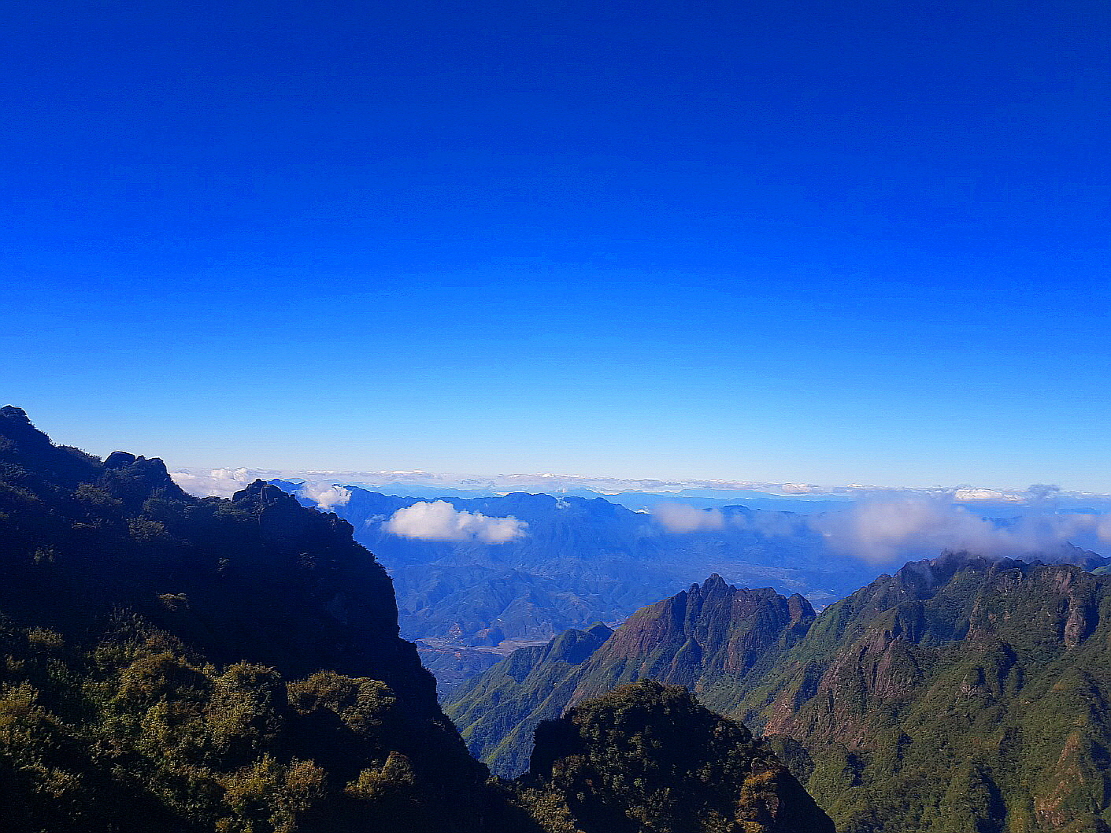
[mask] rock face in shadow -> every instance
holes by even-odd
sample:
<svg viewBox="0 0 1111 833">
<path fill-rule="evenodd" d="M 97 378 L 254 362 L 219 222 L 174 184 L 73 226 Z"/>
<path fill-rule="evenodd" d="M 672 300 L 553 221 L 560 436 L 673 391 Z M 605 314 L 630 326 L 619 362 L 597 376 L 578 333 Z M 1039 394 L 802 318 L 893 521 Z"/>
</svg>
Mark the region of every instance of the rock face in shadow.
<svg viewBox="0 0 1111 833">
<path fill-rule="evenodd" d="M 336 517 L 305 509 L 281 489 L 258 480 L 229 499 L 193 499 L 173 483 L 162 462 L 117 451 L 101 462 L 75 449 L 55 446 L 30 423 L 22 409 L 0 408 L 0 509 L 3 513 L 4 565 L 10 579 L 0 586 L 0 609 L 15 620 L 28 616 L 63 633 L 85 627 L 121 607 L 138 613 L 219 662 L 246 660 L 270 664 L 289 677 L 302 676 L 323 668 L 354 674 L 370 673 L 404 692 L 413 706 L 432 719 L 438 714 L 433 680 L 421 667 L 414 646 L 398 638 L 397 611 L 389 578 L 370 553 L 353 541 L 351 525 Z"/>
</svg>

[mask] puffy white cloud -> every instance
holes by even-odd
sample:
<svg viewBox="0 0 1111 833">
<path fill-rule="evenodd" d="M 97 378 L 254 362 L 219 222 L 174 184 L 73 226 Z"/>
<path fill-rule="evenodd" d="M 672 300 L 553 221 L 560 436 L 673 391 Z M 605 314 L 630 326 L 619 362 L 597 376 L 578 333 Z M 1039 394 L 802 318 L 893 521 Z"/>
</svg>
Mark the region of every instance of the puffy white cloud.
<svg viewBox="0 0 1111 833">
<path fill-rule="evenodd" d="M 953 499 L 958 501 L 999 500 L 1009 500 L 1014 501 L 1021 500 L 1017 496 L 1008 494 L 998 490 L 979 488 L 959 488 L 954 491 L 953 495 Z"/>
<path fill-rule="evenodd" d="M 350 490 L 341 486 L 305 483 L 299 491 L 303 497 L 314 502 L 321 511 L 331 511 L 337 506 L 344 505 L 350 500 L 351 494 Z"/>
<path fill-rule="evenodd" d="M 525 535 L 528 524 L 511 516 L 498 518 L 455 509 L 448 501 L 439 500 L 432 502 L 418 502 L 399 510 L 382 526 L 387 532 L 404 537 L 436 541 L 462 541 L 475 540 L 490 544 L 497 544 L 509 542 Z"/>
<path fill-rule="evenodd" d="M 721 511 L 717 509 L 700 509 L 685 503 L 673 502 L 661 502 L 652 509 L 653 518 L 670 532 L 679 533 L 719 530 L 726 525 Z"/>
</svg>

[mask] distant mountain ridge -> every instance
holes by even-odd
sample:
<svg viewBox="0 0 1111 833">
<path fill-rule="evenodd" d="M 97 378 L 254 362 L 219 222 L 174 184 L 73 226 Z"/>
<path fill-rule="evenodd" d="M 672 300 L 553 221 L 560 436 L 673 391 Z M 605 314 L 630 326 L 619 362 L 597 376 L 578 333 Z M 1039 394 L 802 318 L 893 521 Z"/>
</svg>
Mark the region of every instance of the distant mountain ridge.
<svg viewBox="0 0 1111 833">
<path fill-rule="evenodd" d="M 713 578 L 697 588 L 641 610 L 578 664 L 551 662 L 543 652 L 518 653 L 458 690 L 445 706 L 472 748 L 501 772 L 520 767 L 521 730 L 500 720 L 503 713 L 523 722 L 561 712 L 576 701 L 625 680 L 646 677 L 687 681 L 707 705 L 759 729 L 844 833 L 962 833 L 966 831 L 1103 831 L 1111 828 L 1111 634 L 1111 579 L 1073 565 L 1032 563 L 954 553 L 908 564 L 893 575 L 883 576 L 813 618 L 796 600 L 794 616 L 774 612 L 790 607 L 789 600 L 767 591 L 736 590 Z M 554 699 L 537 701 L 532 689 L 550 684 Z M 520 703 L 535 704 L 525 718 L 515 711 Z"/>
<path fill-rule="evenodd" d="M 471 499 L 443 498 L 454 510 L 496 518 L 511 517 L 528 524 L 523 535 L 505 543 L 421 540 L 391 533 L 383 525 L 399 511 L 425 501 L 390 496 L 346 486 L 349 498 L 329 508 L 354 526 L 356 539 L 373 551 L 392 576 L 397 594 L 402 632 L 409 638 L 442 645 L 446 654 L 467 647 L 489 647 L 506 640 L 544 641 L 568 628 L 582 629 L 595 622 L 619 623 L 644 604 L 667 596 L 697 577 L 717 572 L 735 583 L 774 587 L 787 594 L 800 593 L 822 606 L 852 591 L 874 575 L 874 568 L 854 559 L 828 553 L 824 539 L 791 513 L 760 512 L 736 506 L 720 510 L 725 521 L 721 529 L 670 533 L 649 515 L 597 498 L 520 493 Z M 316 505 L 296 484 L 280 482 L 306 505 Z M 760 531 L 775 526 L 777 535 Z"/>
</svg>

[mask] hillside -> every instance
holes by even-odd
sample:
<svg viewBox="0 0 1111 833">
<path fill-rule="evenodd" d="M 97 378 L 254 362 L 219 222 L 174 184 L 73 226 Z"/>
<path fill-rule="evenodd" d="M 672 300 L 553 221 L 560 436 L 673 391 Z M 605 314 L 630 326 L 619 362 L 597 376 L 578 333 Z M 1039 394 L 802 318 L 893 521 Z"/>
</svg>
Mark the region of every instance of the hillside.
<svg viewBox="0 0 1111 833">
<path fill-rule="evenodd" d="M 794 770 L 846 833 L 880 829 L 946 833 L 973 829 L 991 831 L 1103 831 L 1111 820 L 1109 766 L 1111 723 L 1106 705 L 1111 694 L 1111 581 L 1075 567 L 951 556 L 912 564 L 847 598 L 818 619 L 808 636 L 757 688 L 739 695 L 732 713 L 752 718 L 790 759 Z"/>
<path fill-rule="evenodd" d="M 833 823 L 767 748 L 755 741 L 748 729 L 702 708 L 682 687 L 645 682 L 627 685 L 607 695 L 584 702 L 560 718 L 540 725 L 526 783 L 535 786 L 540 794 L 556 798 L 583 833 L 694 833 L 698 831 L 792 833 L 834 833 Z"/>
<path fill-rule="evenodd" d="M 117 452 L 102 461 L 79 450 L 52 444 L 17 407 L 0 408 L 0 716 L 0 816 L 5 833 L 414 833 L 589 833 L 593 829 L 555 779 L 525 785 L 490 781 L 436 703 L 434 680 L 419 664 L 415 647 L 398 636 L 397 611 L 389 579 L 371 554 L 353 541 L 348 523 L 304 507 L 276 487 L 258 481 L 229 499 L 193 499 L 174 486 L 160 461 Z M 623 818 L 666 824 L 672 812 L 686 813 L 692 833 L 781 830 L 780 820 L 814 815 L 813 800 L 793 788 L 768 750 L 748 754 L 748 770 L 723 749 L 698 764 L 759 779 L 757 791 L 743 778 L 725 781 L 719 797 L 732 807 L 732 827 L 700 812 L 703 800 L 685 786 L 699 773 L 674 766 L 654 786 L 691 794 L 674 807 L 651 805 L 621 787 L 627 760 L 605 768 L 595 798 Z M 661 760 L 682 759 L 673 737 L 655 749 Z"/>
<path fill-rule="evenodd" d="M 560 666 L 539 653 L 518 652 L 458 692 L 445 706 L 474 750 L 501 772 L 521 765 L 520 705 L 530 706 L 529 719 L 560 713 L 575 701 L 632 678 L 656 678 L 692 684 L 703 703 L 759 729 L 844 833 L 957 833 L 961 831 L 1103 831 L 1111 820 L 1108 750 L 1111 746 L 1111 580 L 1072 566 L 951 555 L 907 565 L 892 576 L 884 576 L 815 617 L 789 615 L 790 601 L 764 591 L 735 590 L 716 579 L 639 612 L 580 663 Z M 551 675 L 560 675 L 551 700 L 536 700 Z"/>
<path fill-rule="evenodd" d="M 768 670 L 779 655 L 805 634 L 816 614 L 802 596 L 783 597 L 769 589 L 740 591 L 715 575 L 702 584 L 636 612 L 616 633 L 599 624 L 585 632 L 570 630 L 541 648 L 521 649 L 478 678 L 465 684 L 446 698 L 445 707 L 474 754 L 503 776 L 517 775 L 527 764 L 533 729 L 540 721 L 558 717 L 569 704 L 607 692 L 623 683 L 646 679 L 687 686 L 707 703 L 706 695 L 723 676 L 741 682 Z"/>
</svg>

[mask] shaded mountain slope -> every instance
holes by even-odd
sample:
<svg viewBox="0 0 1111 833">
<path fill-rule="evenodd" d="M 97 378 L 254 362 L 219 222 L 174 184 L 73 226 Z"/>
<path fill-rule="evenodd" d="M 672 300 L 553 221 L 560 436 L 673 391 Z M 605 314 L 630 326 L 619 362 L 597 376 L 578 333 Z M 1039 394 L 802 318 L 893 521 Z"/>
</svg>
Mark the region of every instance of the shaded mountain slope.
<svg viewBox="0 0 1111 833">
<path fill-rule="evenodd" d="M 485 769 L 472 759 L 437 705 L 433 678 L 420 666 L 415 648 L 400 638 L 390 580 L 368 552 L 353 541 L 348 523 L 307 509 L 277 488 L 258 481 L 229 500 L 192 498 L 174 486 L 161 462 L 117 452 L 103 462 L 77 450 L 53 445 L 16 407 L 0 408 L 0 731 L 0 801 L 7 831 L 131 831 L 408 830 L 447 815 L 437 828 L 465 831 L 493 830 L 510 807 L 484 791 Z"/>
</svg>

